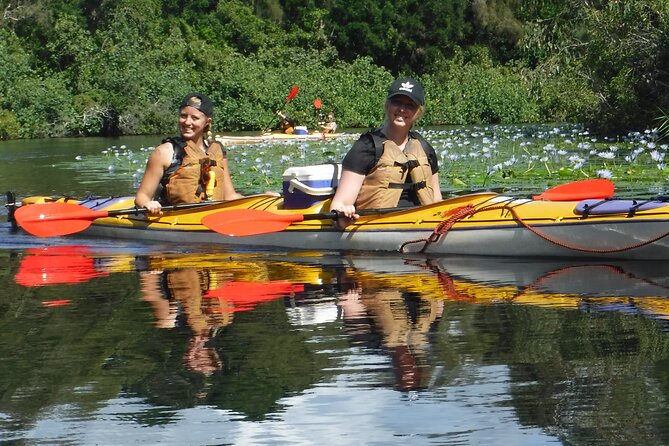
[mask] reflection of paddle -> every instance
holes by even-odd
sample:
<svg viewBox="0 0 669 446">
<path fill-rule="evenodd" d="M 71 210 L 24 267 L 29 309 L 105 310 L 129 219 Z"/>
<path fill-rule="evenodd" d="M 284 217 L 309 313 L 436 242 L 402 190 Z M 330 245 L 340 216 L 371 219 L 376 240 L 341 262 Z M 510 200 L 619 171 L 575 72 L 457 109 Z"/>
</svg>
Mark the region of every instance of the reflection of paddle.
<svg viewBox="0 0 669 446">
<path fill-rule="evenodd" d="M 263 302 L 268 301 L 294 293 L 304 291 L 304 285 L 281 281 L 271 281 L 267 282 L 227 282 L 221 287 L 209 291 L 202 297 L 209 298 L 220 298 L 233 305 L 232 306 L 231 312 L 251 310 L 258 304 Z M 217 311 L 227 311 L 225 310 L 214 310 Z"/>
<path fill-rule="evenodd" d="M 63 202 L 50 202 L 22 206 L 17 209 L 14 216 L 19 225 L 27 232 L 38 237 L 47 237 L 68 235 L 82 231 L 89 227 L 95 219 L 119 215 L 142 214 L 147 212 L 147 208 L 134 208 L 115 210 L 93 210 L 85 206 L 73 203 Z M 212 201 L 199 203 L 164 206 L 162 211 L 184 210 L 211 205 Z"/>
<path fill-rule="evenodd" d="M 25 251 L 28 256 L 24 257 L 15 278 L 16 283 L 23 286 L 30 287 L 64 284 L 74 284 L 84 282 L 96 277 L 107 276 L 108 273 L 95 269 L 94 259 L 85 255 L 88 251 L 85 247 L 75 246 L 61 246 L 38 249 L 30 249 Z"/>
<path fill-rule="evenodd" d="M 614 185 L 610 180 L 604 179 L 591 179 L 572 182 L 554 187 L 540 194 L 532 197 L 536 200 L 559 201 L 574 201 L 586 199 L 599 199 L 612 198 L 614 194 Z"/>
<path fill-rule="evenodd" d="M 291 90 L 287 97 L 286 98 L 282 108 L 286 106 L 297 94 L 299 89 L 298 85 L 295 85 Z M 262 132 L 265 133 L 265 132 L 271 130 L 270 126 L 278 114 L 276 112 L 281 110 L 276 110 L 279 108 L 278 106 L 273 109 L 274 114 L 271 121 L 267 122 L 269 123 L 263 127 Z"/>
</svg>

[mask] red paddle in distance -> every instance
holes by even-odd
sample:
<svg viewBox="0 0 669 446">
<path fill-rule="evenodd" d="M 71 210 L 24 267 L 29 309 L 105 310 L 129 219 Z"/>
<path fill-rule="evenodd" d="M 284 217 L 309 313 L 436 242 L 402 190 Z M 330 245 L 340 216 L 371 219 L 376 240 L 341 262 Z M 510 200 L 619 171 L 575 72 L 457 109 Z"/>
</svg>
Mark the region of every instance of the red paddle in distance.
<svg viewBox="0 0 669 446">
<path fill-rule="evenodd" d="M 287 96 L 283 105 L 282 108 L 286 106 L 297 94 L 299 89 L 298 85 L 295 85 L 291 90 Z M 271 121 L 269 121 L 269 123 L 263 127 L 263 134 L 266 130 L 264 129 L 269 129 L 270 126 L 276 117 L 277 116 L 276 112 L 279 107 L 278 106 L 273 109 L 274 114 Z"/>
</svg>

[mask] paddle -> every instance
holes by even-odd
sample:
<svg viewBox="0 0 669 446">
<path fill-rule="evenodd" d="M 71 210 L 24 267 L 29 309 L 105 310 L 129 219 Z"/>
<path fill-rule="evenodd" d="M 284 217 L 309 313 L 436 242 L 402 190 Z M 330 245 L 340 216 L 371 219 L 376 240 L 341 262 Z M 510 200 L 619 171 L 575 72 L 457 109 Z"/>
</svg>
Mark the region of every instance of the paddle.
<svg viewBox="0 0 669 446">
<path fill-rule="evenodd" d="M 248 236 L 278 232 L 282 231 L 294 223 L 309 220 L 323 220 L 339 218 L 342 214 L 336 210 L 325 213 L 307 214 L 294 213 L 290 214 L 279 214 L 272 212 L 254 209 L 232 209 L 210 214 L 204 217 L 201 222 L 205 226 L 214 231 L 224 235 L 233 236 Z M 388 209 L 371 209 L 356 211 L 360 215 L 370 215 L 401 211 L 401 208 L 390 208 Z"/>
<path fill-rule="evenodd" d="M 552 188 L 538 195 L 531 197 L 536 200 L 559 201 L 576 201 L 586 199 L 599 199 L 612 198 L 614 194 L 614 185 L 610 180 L 604 179 L 590 179 L 572 182 L 560 185 Z"/>
<path fill-rule="evenodd" d="M 266 211 L 251 209 L 238 209 L 234 210 L 225 210 L 205 216 L 200 222 L 210 229 L 221 234 L 231 236 L 246 236 L 264 234 L 283 231 L 291 224 L 307 220 L 316 220 L 335 219 L 340 217 L 340 213 L 333 211 L 327 213 L 309 214 L 279 214 Z M 584 198 L 605 198 L 613 196 L 613 183 L 608 180 L 598 179 L 600 180 L 584 180 L 560 185 L 546 191 L 540 195 L 535 196 L 534 199 L 539 199 L 556 201 L 579 200 Z M 371 209 L 358 211 L 358 215 L 371 215 L 399 211 L 403 208 L 390 208 L 388 209 Z"/>
<path fill-rule="evenodd" d="M 89 227 L 95 219 L 119 215 L 137 215 L 147 213 L 147 208 L 134 208 L 115 210 L 94 210 L 78 204 L 65 202 L 50 202 L 21 206 L 15 212 L 14 217 L 23 230 L 38 237 L 64 236 L 82 231 Z M 167 206 L 163 206 L 163 211 L 180 210 L 185 210 L 215 204 L 211 202 L 196 203 Z"/>
<path fill-rule="evenodd" d="M 297 94 L 299 89 L 298 85 L 295 85 L 291 90 L 286 98 L 284 103 L 282 107 L 281 108 L 285 107 Z M 277 106 L 278 107 L 274 107 L 274 114 L 271 121 L 269 121 L 267 125 L 264 126 L 262 132 L 264 133 L 267 131 L 272 130 L 270 126 L 276 117 L 277 115 L 276 111 L 280 108 Z"/>
<path fill-rule="evenodd" d="M 221 234 L 231 236 L 246 236 L 277 232 L 284 230 L 293 223 L 306 220 L 331 219 L 337 218 L 339 214 L 335 212 L 324 213 L 320 214 L 278 214 L 271 212 L 253 209 L 236 209 L 208 215 L 203 218 L 201 223 L 210 229 Z"/>
</svg>

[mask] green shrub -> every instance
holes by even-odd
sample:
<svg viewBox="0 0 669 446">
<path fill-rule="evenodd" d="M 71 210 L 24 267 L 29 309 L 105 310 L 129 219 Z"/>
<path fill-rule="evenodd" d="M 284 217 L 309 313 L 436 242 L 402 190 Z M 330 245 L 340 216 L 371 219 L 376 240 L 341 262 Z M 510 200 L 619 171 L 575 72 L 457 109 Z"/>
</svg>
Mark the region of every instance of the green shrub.
<svg viewBox="0 0 669 446">
<path fill-rule="evenodd" d="M 0 140 L 14 139 L 19 138 L 20 134 L 19 129 L 20 131 L 19 124 L 14 113 L 8 110 L 0 110 Z"/>
</svg>

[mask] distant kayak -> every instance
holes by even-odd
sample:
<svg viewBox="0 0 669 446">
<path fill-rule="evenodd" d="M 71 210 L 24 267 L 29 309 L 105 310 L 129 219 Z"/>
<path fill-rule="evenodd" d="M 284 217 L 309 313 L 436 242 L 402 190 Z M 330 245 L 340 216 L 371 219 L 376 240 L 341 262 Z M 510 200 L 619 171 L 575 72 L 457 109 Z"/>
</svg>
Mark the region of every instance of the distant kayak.
<svg viewBox="0 0 669 446">
<path fill-rule="evenodd" d="M 361 134 L 353 133 L 318 133 L 296 134 L 272 133 L 268 133 L 261 135 L 246 135 L 242 136 L 232 135 L 216 135 L 215 139 L 225 145 L 244 144 L 254 144 L 266 142 L 280 141 L 319 140 L 342 139 L 349 139 L 358 138 Z"/>
</svg>

